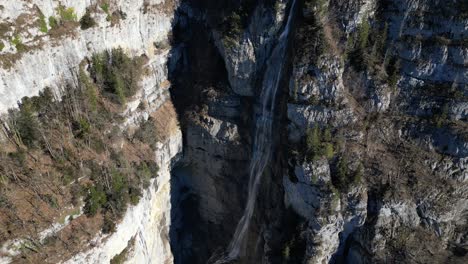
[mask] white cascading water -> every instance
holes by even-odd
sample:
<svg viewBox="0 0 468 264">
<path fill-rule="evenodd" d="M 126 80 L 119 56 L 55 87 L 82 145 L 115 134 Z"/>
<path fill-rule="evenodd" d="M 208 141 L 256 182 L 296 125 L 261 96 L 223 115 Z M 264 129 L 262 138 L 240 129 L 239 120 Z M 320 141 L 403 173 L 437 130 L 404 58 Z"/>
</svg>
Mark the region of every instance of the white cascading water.
<svg viewBox="0 0 468 264">
<path fill-rule="evenodd" d="M 244 213 L 236 228 L 234 236 L 228 248 L 228 253 L 227 258 L 218 261 L 217 263 L 222 263 L 226 261 L 237 259 L 241 253 L 245 241 L 245 237 L 249 227 L 250 221 L 254 211 L 258 191 L 261 177 L 267 164 L 271 157 L 272 147 L 272 133 L 273 117 L 277 92 L 283 69 L 289 33 L 295 7 L 296 0 L 293 0 L 289 13 L 287 22 L 268 61 L 262 85 L 261 98 L 262 111 L 256 124 L 255 135 L 252 158 L 250 166 L 250 176 L 248 190 L 248 198 Z"/>
</svg>

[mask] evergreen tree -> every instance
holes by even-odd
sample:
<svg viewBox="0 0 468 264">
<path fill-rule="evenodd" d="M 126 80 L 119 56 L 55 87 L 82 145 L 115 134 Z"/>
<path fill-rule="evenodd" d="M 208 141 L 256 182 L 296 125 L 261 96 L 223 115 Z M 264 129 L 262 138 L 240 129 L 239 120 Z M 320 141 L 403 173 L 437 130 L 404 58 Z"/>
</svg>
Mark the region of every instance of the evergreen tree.
<svg viewBox="0 0 468 264">
<path fill-rule="evenodd" d="M 345 156 L 342 156 L 339 160 L 337 166 L 337 170 L 336 185 L 340 190 L 344 190 L 346 187 L 347 176 L 348 174 L 347 160 Z"/>
<path fill-rule="evenodd" d="M 16 122 L 18 132 L 22 141 L 26 146 L 31 147 L 35 147 L 37 141 L 40 137 L 40 131 L 39 129 L 40 125 L 38 120 L 36 116 L 35 116 L 33 104 L 30 100 L 24 100 L 20 106 L 20 110 Z"/>
<path fill-rule="evenodd" d="M 329 127 L 326 127 L 323 132 L 323 140 L 326 142 L 331 142 L 332 140 L 332 136 L 331 131 Z"/>
<path fill-rule="evenodd" d="M 312 129 L 308 129 L 306 133 L 307 154 L 309 160 L 315 160 L 320 154 L 320 147 L 321 143 L 320 138 L 320 134 L 319 127 L 315 125 Z"/>
<path fill-rule="evenodd" d="M 324 148 L 324 153 L 327 159 L 332 159 L 334 155 L 334 151 L 333 144 L 329 142 L 326 142 Z"/>
<path fill-rule="evenodd" d="M 356 170 L 354 174 L 353 181 L 355 183 L 359 183 L 361 180 L 363 176 L 364 172 L 364 168 L 362 163 L 360 161 L 359 163 Z"/>
</svg>

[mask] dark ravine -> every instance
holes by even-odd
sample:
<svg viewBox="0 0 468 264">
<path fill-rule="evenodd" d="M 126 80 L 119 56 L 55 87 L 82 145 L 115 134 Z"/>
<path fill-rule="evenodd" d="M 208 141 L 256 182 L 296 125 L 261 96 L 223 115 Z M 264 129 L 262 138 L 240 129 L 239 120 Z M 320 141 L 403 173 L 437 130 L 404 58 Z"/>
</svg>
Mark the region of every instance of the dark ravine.
<svg viewBox="0 0 468 264">
<path fill-rule="evenodd" d="M 219 54 L 214 42 L 218 40 L 209 21 L 210 11 L 205 11 L 206 21 L 200 21 L 200 17 L 188 18 L 186 10 L 180 10 L 180 21 L 196 24 L 199 26 L 177 27 L 184 39 L 178 39 L 175 34 L 176 47 L 181 47 L 183 56 L 179 62 L 189 62 L 176 69 L 173 75 L 179 83 L 173 87 L 173 99 L 182 115 L 185 135 L 184 160 L 172 176 L 180 187 L 173 192 L 184 190 L 188 196 L 180 201 L 184 209 L 189 204 L 195 207 L 188 212 L 175 206 L 174 218 L 178 224 L 173 226 L 174 230 L 172 242 L 176 263 L 185 263 L 196 260 L 194 263 L 214 262 L 222 256 L 229 244 L 227 237 L 232 237 L 237 223 L 241 219 L 247 200 L 248 170 L 254 125 L 262 106 L 260 97 L 252 98 L 237 95 L 231 89 Z M 282 249 L 291 236 L 291 230 L 281 230 L 284 221 L 295 221 L 296 216 L 292 211 L 287 212 L 283 206 L 283 191 L 281 180 L 286 159 L 279 143 L 286 131 L 280 133 L 275 129 L 272 145 L 273 149 L 271 160 L 263 173 L 251 225 L 247 230 L 246 244 L 241 246 L 248 249 L 239 261 L 250 263 L 255 260 L 269 259 L 272 263 L 282 263 Z M 286 117 L 287 89 L 278 89 L 277 99 L 273 101 L 276 106 L 274 114 L 274 127 L 287 127 L 283 123 Z M 206 134 L 213 125 L 236 127 L 239 138 L 220 140 L 217 135 Z M 198 94 L 206 94 L 198 103 L 191 100 L 189 104 L 183 105 L 184 89 L 192 91 L 203 89 Z M 277 62 L 285 65 L 274 75 L 285 76 L 291 70 L 286 56 Z M 252 78 L 260 80 L 253 86 L 256 94 L 261 92 L 262 78 Z M 261 65 L 255 75 L 263 76 L 266 68 Z M 287 79 L 281 78 L 279 87 L 286 87 Z M 181 81 L 181 71 L 187 75 L 187 81 Z M 220 203 L 220 209 L 208 207 L 214 203 Z M 211 63 L 203 63 L 203 68 L 196 67 L 201 60 Z M 222 116 L 228 109 L 232 109 L 233 114 Z M 214 184 L 214 191 L 207 187 L 210 182 Z M 209 211 L 204 216 L 196 209 Z M 272 12 L 271 6 L 259 7 Z M 277 45 L 275 38 L 271 39 L 271 45 Z M 190 4 L 194 10 L 202 7 Z M 204 107 L 210 108 L 208 113 L 204 112 Z M 203 134 L 209 139 L 199 139 Z M 210 98 L 214 94 L 222 98 Z M 289 17 L 286 11 L 283 20 Z M 292 25 L 295 17 L 290 17 Z M 288 5 L 288 11 L 293 6 Z M 281 28 L 286 26 L 286 20 Z M 293 31 L 293 26 L 287 30 Z"/>
<path fill-rule="evenodd" d="M 275 113 L 273 154 L 261 180 L 251 226 L 248 231 L 243 258 L 225 258 L 229 243 L 247 202 L 249 165 L 252 161 L 256 115 L 260 109 L 262 78 L 287 13 L 292 1 L 241 2 L 225 1 L 218 2 L 200 1 L 180 4 L 174 49 L 184 55 L 178 58 L 179 65 L 172 73 L 175 85 L 172 89 L 173 101 L 177 104 L 184 131 L 184 160 L 174 172 L 176 194 L 180 189 L 187 196 L 176 201 L 181 207 L 175 206 L 172 245 L 176 263 L 214 263 L 224 259 L 228 262 L 251 263 L 370 263 L 392 261 L 412 262 L 410 253 L 426 254 L 414 243 L 423 237 L 434 243 L 448 239 L 447 248 L 439 247 L 437 262 L 445 258 L 454 262 L 466 260 L 463 238 L 466 233 L 466 222 L 459 217 L 467 214 L 464 206 L 454 210 L 457 228 L 458 238 L 443 238 L 438 226 L 421 208 L 422 197 L 412 194 L 431 181 L 418 172 L 439 175 L 423 168 L 428 162 L 436 166 L 445 166 L 429 159 L 430 151 L 418 141 L 422 133 L 434 133 L 434 127 L 422 119 L 417 126 L 398 116 L 407 115 L 410 119 L 421 114 L 422 100 L 435 99 L 437 104 L 445 104 L 435 97 L 421 97 L 415 90 L 414 75 L 417 71 L 412 61 L 405 59 L 412 21 L 418 5 L 431 10 L 439 5 L 424 1 L 401 1 L 397 4 L 386 1 L 298 1 L 298 10 L 281 81 Z M 445 159 L 452 159 L 456 170 L 464 174 L 466 140 L 447 144 L 446 153 L 436 152 Z M 332 148 L 330 153 L 313 151 L 313 127 L 319 127 L 320 149 Z M 456 189 L 462 194 L 453 201 L 466 204 L 466 183 Z M 450 80 L 433 81 L 434 74 L 424 81 L 439 86 Z M 223 26 L 234 27 L 238 18 L 240 32 L 226 30 Z M 454 87 L 466 95 L 465 80 Z M 404 166 L 398 156 L 409 157 L 417 156 Z M 409 169 L 394 177 L 392 171 L 402 166 Z M 431 136 L 436 141 L 446 132 L 440 130 Z M 452 146 L 462 146 L 454 155 Z M 383 63 L 371 60 L 367 56 L 374 56 Z M 384 72 L 376 73 L 378 67 L 384 67 Z M 451 125 L 466 127 L 463 122 Z M 436 236 L 430 233 L 436 227 Z"/>
</svg>

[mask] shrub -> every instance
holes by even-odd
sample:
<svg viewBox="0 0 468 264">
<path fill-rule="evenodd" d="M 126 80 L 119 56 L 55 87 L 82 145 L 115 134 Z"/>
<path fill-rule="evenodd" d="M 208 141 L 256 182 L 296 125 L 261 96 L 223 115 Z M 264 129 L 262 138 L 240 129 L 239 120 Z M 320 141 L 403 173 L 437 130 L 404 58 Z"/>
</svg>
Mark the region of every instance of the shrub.
<svg viewBox="0 0 468 264">
<path fill-rule="evenodd" d="M 100 54 L 94 54 L 92 57 L 92 62 L 91 73 L 97 83 L 102 84 L 104 81 L 105 73 L 104 71 L 105 67 L 106 59 L 108 59 L 108 52 L 104 52 Z"/>
<path fill-rule="evenodd" d="M 157 177 L 157 176 L 159 172 L 159 168 L 156 162 L 152 161 L 147 161 L 144 163 L 146 163 L 151 173 L 151 178 L 153 178 Z"/>
<path fill-rule="evenodd" d="M 110 7 L 108 3 L 104 2 L 106 3 L 104 3 L 100 6 L 103 11 L 107 14 L 109 15 L 109 7 Z"/>
<path fill-rule="evenodd" d="M 46 20 L 46 16 L 45 18 L 44 14 L 40 13 L 40 18 L 39 23 L 40 31 L 44 33 L 47 33 L 48 31 L 47 23 Z"/>
<path fill-rule="evenodd" d="M 341 190 L 345 190 L 347 188 L 347 184 L 348 168 L 347 160 L 345 156 L 342 156 L 339 160 L 337 164 L 336 175 L 335 182 L 334 180 L 334 185 Z"/>
<path fill-rule="evenodd" d="M 305 142 L 305 149 L 302 150 L 302 152 L 308 161 L 312 161 L 316 159 L 320 156 L 324 156 L 328 159 L 332 159 L 334 155 L 334 145 L 331 131 L 328 127 L 322 130 L 321 130 L 318 125 L 311 128 L 306 131 Z"/>
<path fill-rule="evenodd" d="M 155 178 L 157 175 L 159 169 L 156 163 L 154 162 L 141 162 L 137 167 L 136 175 L 137 175 L 140 181 L 146 189 L 149 185 L 150 181 L 151 178 Z"/>
<path fill-rule="evenodd" d="M 23 167 L 24 167 L 26 160 L 26 153 L 24 149 L 20 148 L 18 148 L 16 152 L 12 152 L 8 154 L 9 156 L 18 166 Z"/>
<path fill-rule="evenodd" d="M 40 91 L 38 96 L 34 96 L 30 98 L 26 99 L 32 104 L 32 107 L 33 111 L 37 112 L 39 115 L 47 112 L 50 108 L 55 98 L 51 88 L 49 87 L 45 87 L 44 90 Z"/>
<path fill-rule="evenodd" d="M 126 187 L 127 184 L 126 184 L 124 175 L 115 169 L 111 172 L 112 180 L 112 184 L 111 188 L 113 193 L 122 193 Z"/>
<path fill-rule="evenodd" d="M 397 84 L 399 79 L 400 79 L 400 63 L 399 59 L 396 58 L 396 56 L 392 56 L 392 58 L 390 59 L 388 64 L 386 68 L 387 76 L 388 74 L 387 82 L 390 87 L 396 87 Z"/>
<path fill-rule="evenodd" d="M 110 5 L 109 4 L 105 2 L 106 3 L 104 3 L 100 6 L 103 11 L 107 14 L 106 20 L 109 21 L 113 20 L 112 19 L 112 14 L 111 14 L 109 9 L 110 7 Z"/>
<path fill-rule="evenodd" d="M 369 20 L 368 19 L 364 19 L 364 21 L 359 25 L 358 30 L 358 48 L 363 49 L 365 49 L 367 46 L 369 38 L 370 26 Z"/>
<path fill-rule="evenodd" d="M 377 37 L 376 43 L 377 47 L 377 52 L 378 52 L 383 55 L 386 51 L 386 42 L 387 42 L 389 26 L 387 22 L 385 22 L 384 27 L 380 33 Z"/>
<path fill-rule="evenodd" d="M 310 160 L 315 160 L 320 154 L 320 146 L 321 144 L 319 127 L 315 125 L 312 129 L 308 129 L 306 132 L 306 138 L 307 154 L 307 158 Z"/>
<path fill-rule="evenodd" d="M 96 25 L 96 23 L 94 19 L 92 17 L 88 9 L 86 12 L 80 20 L 81 29 L 84 30 L 88 29 Z"/>
<path fill-rule="evenodd" d="M 354 47 L 354 35 L 350 34 L 346 41 L 345 48 L 343 56 L 345 60 L 349 58 L 353 51 Z"/>
<path fill-rule="evenodd" d="M 242 33 L 243 28 L 242 27 L 242 19 L 238 12 L 234 11 L 224 20 L 222 29 L 223 31 L 223 42 L 226 48 L 232 48 L 237 45 L 237 44 Z"/>
<path fill-rule="evenodd" d="M 0 42 L 0 52 L 5 48 L 5 44 L 1 41 Z"/>
<path fill-rule="evenodd" d="M 151 171 L 146 163 L 147 162 L 142 162 L 141 164 L 137 166 L 137 175 L 144 186 L 148 186 L 149 185 L 149 181 L 152 177 Z"/>
<path fill-rule="evenodd" d="M 361 180 L 364 174 L 364 168 L 362 163 L 360 162 L 357 167 L 354 173 L 353 179 L 353 183 L 359 183 Z"/>
<path fill-rule="evenodd" d="M 58 208 L 59 206 L 57 198 L 55 196 L 48 194 L 47 194 L 42 197 L 44 201 L 46 201 L 49 205 L 50 206 L 53 208 Z"/>
<path fill-rule="evenodd" d="M 142 197 L 142 193 L 140 189 L 141 188 L 135 187 L 130 187 L 128 191 L 129 193 L 130 203 L 133 205 L 137 205 L 139 202 L 141 195 Z"/>
<path fill-rule="evenodd" d="M 468 3 L 465 1 L 458 1 L 457 4 L 457 8 L 455 8 L 459 11 L 459 15 L 460 17 L 465 19 L 468 18 Z"/>
<path fill-rule="evenodd" d="M 284 260 L 287 260 L 285 261 L 289 260 L 290 256 L 290 247 L 288 243 L 283 250 L 283 254 L 282 252 Z"/>
<path fill-rule="evenodd" d="M 437 128 L 441 128 L 446 121 L 447 123 L 448 118 L 448 114 L 449 110 L 448 105 L 445 103 L 443 106 L 434 110 L 433 111 L 433 121 Z"/>
<path fill-rule="evenodd" d="M 366 69 L 367 63 L 366 57 L 368 57 L 366 50 L 369 40 L 370 24 L 368 20 L 366 19 L 358 26 L 357 30 L 357 34 L 356 43 L 354 43 L 354 49 L 349 53 L 349 57 L 351 65 L 358 71 L 362 71 Z"/>
<path fill-rule="evenodd" d="M 102 231 L 104 234 L 108 234 L 112 233 L 116 231 L 116 224 L 115 224 L 113 219 L 108 215 L 107 214 L 104 218 L 103 226 L 102 227 Z"/>
<path fill-rule="evenodd" d="M 331 131 L 329 127 L 326 127 L 323 132 L 323 140 L 327 142 L 331 142 L 332 140 L 332 136 Z"/>
<path fill-rule="evenodd" d="M 125 86 L 121 76 L 116 72 L 114 74 L 113 72 L 110 82 L 113 89 L 113 93 L 116 95 L 117 95 L 118 100 L 121 105 L 125 105 L 126 101 Z"/>
<path fill-rule="evenodd" d="M 59 5 L 58 9 L 58 13 L 62 21 L 70 22 L 71 21 L 77 21 L 77 16 L 73 7 L 66 8 L 65 6 L 61 5 Z"/>
<path fill-rule="evenodd" d="M 332 159 L 334 155 L 334 151 L 333 144 L 328 142 L 326 142 L 324 146 L 324 155 L 325 155 L 327 159 Z"/>
<path fill-rule="evenodd" d="M 75 136 L 79 138 L 83 138 L 89 134 L 91 130 L 91 125 L 87 119 L 82 117 L 80 117 L 78 121 L 75 121 L 72 123 L 75 134 Z"/>
<path fill-rule="evenodd" d="M 375 66 L 380 65 L 383 60 L 384 62 L 384 59 L 386 51 L 386 45 L 388 28 L 388 24 L 386 22 L 385 25 L 383 29 L 381 30 L 376 29 L 372 31 L 373 42 L 372 49 L 369 56 L 367 63 L 371 66 Z M 382 78 L 378 78 L 381 79 L 382 81 Z"/>
<path fill-rule="evenodd" d="M 84 208 L 86 215 L 90 216 L 94 216 L 102 206 L 106 204 L 107 200 L 106 194 L 105 193 L 102 188 L 102 186 L 92 186 L 89 190 L 88 196 L 85 201 L 86 203 Z"/>
<path fill-rule="evenodd" d="M 138 89 L 138 83 L 143 71 L 143 65 L 142 60 L 138 58 L 132 59 L 125 54 L 121 48 L 113 49 L 111 52 L 107 51 L 100 54 L 94 54 L 92 60 L 91 75 L 97 83 L 103 87 L 104 91 L 108 92 L 114 95 L 114 96 L 121 105 L 125 104 L 126 98 L 134 95 Z"/>
<path fill-rule="evenodd" d="M 325 36 L 324 30 L 322 26 L 320 26 L 319 28 L 318 26 L 314 39 L 315 51 L 317 58 L 326 53 L 329 48 L 329 45 Z"/>
<path fill-rule="evenodd" d="M 36 116 L 35 116 L 33 104 L 31 100 L 27 100 L 27 98 L 23 98 L 18 115 L 16 122 L 16 128 L 22 141 L 26 146 L 31 147 L 35 147 L 37 142 L 40 138 L 41 134 L 39 129 L 40 125 L 38 120 Z"/>
<path fill-rule="evenodd" d="M 234 36 L 238 37 L 242 32 L 242 22 L 241 17 L 238 13 L 234 12 L 228 18 L 228 21 L 229 27 L 227 32 L 230 36 Z"/>
<path fill-rule="evenodd" d="M 25 49 L 25 45 L 22 42 L 22 41 L 21 37 L 17 34 L 12 38 L 11 42 L 14 47 L 15 45 L 16 50 L 19 52 L 24 50 Z"/>
<path fill-rule="evenodd" d="M 84 70 L 83 67 L 80 67 L 79 72 L 79 79 L 80 87 L 82 88 L 85 98 L 86 101 L 89 106 L 90 110 L 94 112 L 97 110 L 97 103 L 98 99 L 97 90 L 94 84 L 93 84 L 88 76 Z"/>
<path fill-rule="evenodd" d="M 311 95 L 308 100 L 309 105 L 318 105 L 320 102 L 317 96 L 315 95 Z"/>
<path fill-rule="evenodd" d="M 93 150 L 97 152 L 95 153 L 101 154 L 105 152 L 107 148 L 106 144 L 104 142 L 101 138 L 97 137 L 90 137 L 90 144 Z"/>
<path fill-rule="evenodd" d="M 129 201 L 129 185 L 128 178 L 118 170 L 115 167 L 111 172 L 111 187 L 107 193 L 107 197 L 108 203 L 106 204 L 106 208 L 113 208 L 112 212 L 117 216 L 125 212 L 127 205 Z"/>
<path fill-rule="evenodd" d="M 58 166 L 61 167 L 58 169 L 62 172 L 62 176 L 61 179 L 64 185 L 68 185 L 78 178 L 79 176 L 79 169 L 73 166 Z"/>
<path fill-rule="evenodd" d="M 12 204 L 9 200 L 4 194 L 0 193 L 0 208 L 10 208 L 11 210 Z M 1 183 L 2 183 L 1 179 L 0 182 Z"/>
<path fill-rule="evenodd" d="M 135 238 L 132 238 L 132 239 L 128 241 L 127 247 L 120 253 L 119 254 L 114 256 L 110 261 L 110 264 L 121 264 L 125 263 L 128 257 L 129 252 L 132 248 L 135 242 Z"/>
<path fill-rule="evenodd" d="M 139 140 L 144 143 L 149 144 L 152 149 L 154 150 L 156 146 L 157 140 L 157 134 L 156 127 L 152 118 L 150 117 L 151 118 L 141 124 L 139 129 L 138 130 L 135 134 L 135 138 Z"/>
<path fill-rule="evenodd" d="M 155 48 L 160 49 L 166 49 L 170 47 L 168 42 L 166 41 L 156 41 L 158 42 L 154 42 L 153 44 Z"/>
<path fill-rule="evenodd" d="M 50 28 L 55 29 L 57 28 L 59 24 L 58 23 L 57 19 L 53 16 L 50 16 L 48 20 L 49 20 L 49 24 Z"/>
<path fill-rule="evenodd" d="M 435 37 L 435 42 L 436 42 L 441 45 L 445 45 L 446 46 L 451 44 L 452 43 L 451 39 L 448 38 L 444 36 L 435 36 L 434 39 Z"/>
</svg>

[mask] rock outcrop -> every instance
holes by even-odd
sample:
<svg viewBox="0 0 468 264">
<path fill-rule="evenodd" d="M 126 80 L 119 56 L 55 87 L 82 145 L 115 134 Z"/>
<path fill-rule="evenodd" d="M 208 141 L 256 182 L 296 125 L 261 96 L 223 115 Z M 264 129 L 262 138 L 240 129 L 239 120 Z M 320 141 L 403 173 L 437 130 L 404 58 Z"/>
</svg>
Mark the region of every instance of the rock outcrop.
<svg viewBox="0 0 468 264">
<path fill-rule="evenodd" d="M 156 180 L 151 182 L 150 187 L 146 189 L 138 205 L 129 208 L 122 220 L 118 225 L 115 232 L 109 236 L 98 235 L 92 242 L 92 248 L 76 255 L 72 258 L 64 262 L 69 264 L 74 263 L 107 263 L 114 257 L 123 251 L 128 247 L 130 248 L 125 263 L 173 263 L 173 258 L 170 246 L 169 232 L 171 223 L 171 170 L 182 150 L 182 136 L 179 130 L 166 141 L 160 145 L 156 151 L 155 155 L 160 168 L 160 171 Z M 129 246 L 132 240 L 134 244 Z"/>
</svg>

